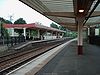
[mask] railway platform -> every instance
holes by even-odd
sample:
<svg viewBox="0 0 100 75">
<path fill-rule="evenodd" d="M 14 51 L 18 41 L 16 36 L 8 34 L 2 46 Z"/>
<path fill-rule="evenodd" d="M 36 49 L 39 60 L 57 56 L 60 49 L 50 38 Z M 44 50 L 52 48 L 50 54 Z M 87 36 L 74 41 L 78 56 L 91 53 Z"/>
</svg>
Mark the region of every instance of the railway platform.
<svg viewBox="0 0 100 75">
<path fill-rule="evenodd" d="M 77 44 L 75 40 L 73 41 L 68 41 L 68 42 L 63 44 L 58 47 L 54 48 L 54 49 L 52 52 L 51 50 L 48 52 L 38 57 L 25 65 L 24 65 L 21 67 L 13 71 L 6 75 L 100 75 L 100 53 L 99 55 L 100 51 L 100 47 L 93 45 L 88 44 L 84 42 L 85 43 L 83 48 L 84 50 L 84 51 L 83 55 L 77 55 Z"/>
<path fill-rule="evenodd" d="M 28 48 L 26 47 L 33 43 L 43 42 L 48 41 L 50 40 L 38 40 L 36 41 L 26 41 L 16 45 L 9 47 L 6 45 L 0 45 L 0 57 L 11 54 L 12 53 L 18 50 L 21 50 L 23 47 L 25 51 L 25 48 Z M 55 40 L 54 38 L 53 40 Z"/>
<path fill-rule="evenodd" d="M 5 45 L 0 45 L 0 52 L 7 50 L 9 48 Z"/>
</svg>

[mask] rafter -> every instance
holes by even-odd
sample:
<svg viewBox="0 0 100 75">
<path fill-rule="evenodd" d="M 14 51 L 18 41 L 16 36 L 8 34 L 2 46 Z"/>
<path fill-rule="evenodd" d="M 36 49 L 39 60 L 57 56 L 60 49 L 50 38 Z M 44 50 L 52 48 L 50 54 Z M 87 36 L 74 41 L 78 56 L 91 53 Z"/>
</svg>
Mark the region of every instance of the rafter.
<svg viewBox="0 0 100 75">
<path fill-rule="evenodd" d="M 74 12 L 43 12 L 43 15 L 50 16 L 62 17 L 75 18 Z"/>
<path fill-rule="evenodd" d="M 64 26 L 65 27 L 68 29 L 73 30 L 71 31 L 76 31 L 78 29 L 76 27 L 72 27 Z"/>
</svg>

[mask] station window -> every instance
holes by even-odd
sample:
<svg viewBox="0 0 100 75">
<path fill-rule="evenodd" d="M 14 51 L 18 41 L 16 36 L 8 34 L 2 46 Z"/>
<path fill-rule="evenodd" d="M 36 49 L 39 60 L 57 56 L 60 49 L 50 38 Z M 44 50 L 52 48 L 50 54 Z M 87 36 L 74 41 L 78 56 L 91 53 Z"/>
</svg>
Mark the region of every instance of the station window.
<svg viewBox="0 0 100 75">
<path fill-rule="evenodd" d="M 99 35 L 99 28 L 96 28 L 95 31 L 95 35 Z"/>
</svg>

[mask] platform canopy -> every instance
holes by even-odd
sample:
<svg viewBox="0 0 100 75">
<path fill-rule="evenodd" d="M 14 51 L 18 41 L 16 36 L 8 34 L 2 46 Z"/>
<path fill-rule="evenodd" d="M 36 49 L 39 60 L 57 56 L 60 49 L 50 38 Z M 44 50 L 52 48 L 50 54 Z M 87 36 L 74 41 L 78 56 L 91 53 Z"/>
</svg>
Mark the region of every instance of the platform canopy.
<svg viewBox="0 0 100 75">
<path fill-rule="evenodd" d="M 4 27 L 7 28 L 22 29 L 24 28 L 31 29 L 36 29 L 49 31 L 57 32 L 64 33 L 65 31 L 54 28 L 45 26 L 37 23 L 32 23 L 30 24 L 4 24 Z"/>
<path fill-rule="evenodd" d="M 97 24 L 100 24 L 100 3 L 99 5 L 100 1 L 100 0 L 18 0 L 24 3 L 34 9 L 50 19 L 63 26 L 71 30 L 77 30 L 77 26 L 80 21 L 81 21 L 84 26 L 85 27 L 93 25 L 91 26 L 93 26 Z"/>
</svg>

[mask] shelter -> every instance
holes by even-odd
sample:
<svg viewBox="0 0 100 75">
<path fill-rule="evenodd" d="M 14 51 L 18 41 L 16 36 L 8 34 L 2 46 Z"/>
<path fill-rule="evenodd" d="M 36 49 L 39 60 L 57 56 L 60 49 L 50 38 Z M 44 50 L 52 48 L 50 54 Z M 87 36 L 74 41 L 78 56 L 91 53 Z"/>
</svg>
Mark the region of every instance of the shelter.
<svg viewBox="0 0 100 75">
<path fill-rule="evenodd" d="M 8 32 L 10 29 L 11 33 L 9 32 L 11 36 L 17 36 L 19 35 L 15 33 L 17 32 L 13 31 L 16 29 L 20 30 L 20 28 L 22 32 L 23 30 L 23 33 L 24 37 L 28 39 L 32 38 L 35 39 L 33 38 L 42 39 L 49 39 L 62 38 L 63 34 L 65 31 L 64 31 L 57 29 L 45 26 L 41 25 L 37 23 L 33 23 L 29 24 L 4 24 L 4 27 L 8 29 Z M 31 31 L 36 30 L 37 32 L 37 36 L 31 35 L 34 33 Z M 46 37 L 50 36 L 49 37 L 49 38 Z M 49 33 L 48 34 L 48 32 L 49 32 Z"/>
<path fill-rule="evenodd" d="M 20 1 L 32 8 L 34 9 L 45 16 L 54 21 L 57 22 L 57 23 L 62 25 L 71 30 L 77 31 L 78 33 L 78 53 L 79 55 L 83 53 L 82 51 L 84 50 L 82 50 L 83 44 L 83 38 L 82 34 L 83 30 L 84 29 L 88 28 L 88 30 L 90 26 L 93 26 L 97 24 L 100 24 L 99 19 L 100 21 L 100 0 L 18 0 Z"/>
</svg>

